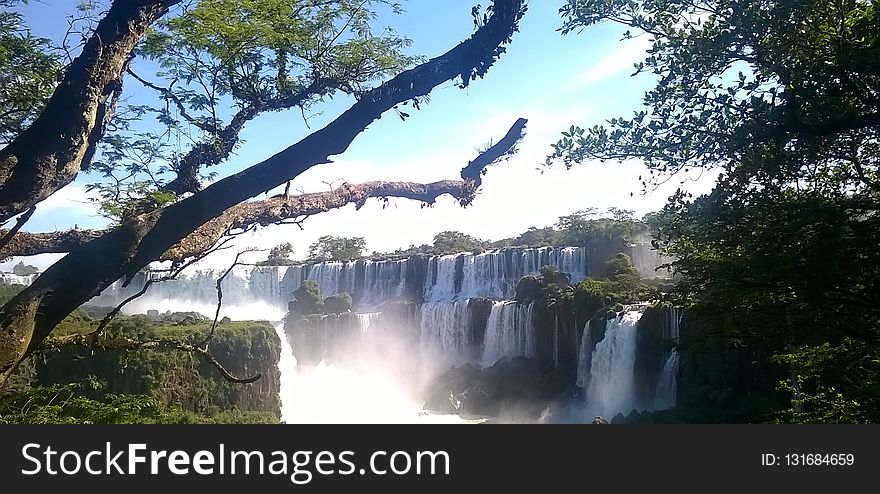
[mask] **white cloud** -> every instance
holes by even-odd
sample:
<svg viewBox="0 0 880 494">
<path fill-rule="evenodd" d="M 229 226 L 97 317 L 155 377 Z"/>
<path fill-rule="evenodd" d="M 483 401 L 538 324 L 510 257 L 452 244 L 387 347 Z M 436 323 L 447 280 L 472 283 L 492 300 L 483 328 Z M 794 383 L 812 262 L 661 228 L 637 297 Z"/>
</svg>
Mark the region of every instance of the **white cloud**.
<svg viewBox="0 0 880 494">
<path fill-rule="evenodd" d="M 625 71 L 633 72 L 633 64 L 640 62 L 646 57 L 646 50 L 650 48 L 652 43 L 650 38 L 644 35 L 621 42 L 615 50 L 578 74 L 574 80 L 575 89 L 579 90 L 611 78 Z"/>
<path fill-rule="evenodd" d="M 58 210 L 62 210 L 67 213 L 76 214 L 97 214 L 97 209 L 94 202 L 89 199 L 96 199 L 100 196 L 94 191 L 88 192 L 85 186 L 75 184 L 71 184 L 64 187 L 45 200 L 38 204 L 37 208 L 37 212 L 58 212 Z"/>
</svg>

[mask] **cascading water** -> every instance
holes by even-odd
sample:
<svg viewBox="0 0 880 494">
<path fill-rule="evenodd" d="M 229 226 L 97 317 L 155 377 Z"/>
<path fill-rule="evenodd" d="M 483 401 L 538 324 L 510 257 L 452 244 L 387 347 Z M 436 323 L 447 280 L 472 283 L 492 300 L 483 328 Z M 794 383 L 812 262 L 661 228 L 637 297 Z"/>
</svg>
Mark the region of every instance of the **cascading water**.
<svg viewBox="0 0 880 494">
<path fill-rule="evenodd" d="M 289 344 L 283 323 L 275 327 L 282 340 L 282 353 L 280 368 L 282 411 L 282 421 L 289 423 L 455 423 L 468 422 L 455 415 L 428 415 L 421 413 L 422 403 L 415 398 L 414 386 L 418 380 L 412 371 L 411 349 L 397 339 L 387 337 L 380 313 L 346 315 L 332 319 L 325 318 L 321 322 L 330 333 L 335 331 L 334 327 L 345 322 L 350 323 L 346 330 L 336 332 L 339 339 L 334 342 L 333 361 L 322 360 L 313 365 L 299 364 L 294 356 L 294 348 Z"/>
<path fill-rule="evenodd" d="M 281 402 L 281 421 L 288 423 L 293 422 L 293 408 L 296 398 L 295 391 L 291 386 L 294 382 L 294 377 L 293 375 L 296 371 L 297 362 L 293 352 L 293 349 L 284 331 L 284 321 L 272 323 L 281 342 L 281 351 L 279 363 L 280 389 L 279 393 Z"/>
<path fill-rule="evenodd" d="M 573 283 L 586 278 L 587 261 L 586 250 L 580 247 L 545 247 L 528 249 L 505 249 L 477 254 L 462 254 L 432 257 L 422 260 L 428 267 L 422 274 L 409 276 L 410 264 L 416 262 L 413 258 L 400 260 L 329 262 L 290 266 L 264 266 L 258 267 L 236 266 L 223 282 L 224 298 L 233 303 L 263 303 L 285 310 L 293 292 L 307 279 L 317 281 L 323 297 L 347 291 L 359 302 L 361 308 L 373 308 L 386 301 L 401 298 L 408 294 L 422 294 L 426 301 L 443 301 L 462 300 L 475 297 L 512 298 L 517 281 L 525 275 L 537 275 L 543 266 L 552 265 L 571 275 Z M 216 303 L 216 281 L 226 269 L 199 269 L 189 271 L 177 279 L 152 285 L 138 307 L 169 300 L 202 304 Z M 114 305 L 143 288 L 148 279 L 162 273 L 139 273 L 127 288 L 117 282 L 92 301 L 92 305 Z M 8 282 L 29 284 L 32 280 L 4 274 Z"/>
<path fill-rule="evenodd" d="M 13 273 L 0 272 L 0 285 L 19 285 L 28 286 L 35 280 L 38 275 L 17 275 Z"/>
<path fill-rule="evenodd" d="M 457 292 L 455 286 L 457 254 L 444 256 L 434 257 L 429 260 L 429 273 L 426 279 L 424 290 L 424 294 L 425 300 L 432 301 L 448 301 L 457 299 Z"/>
<path fill-rule="evenodd" d="M 628 413 L 635 407 L 634 386 L 634 368 L 638 338 L 637 337 L 637 324 L 642 315 L 640 311 L 629 311 L 607 321 L 604 339 L 597 344 L 591 358 L 587 399 L 587 410 L 590 415 L 600 415 L 609 419 L 618 413 Z"/>
<path fill-rule="evenodd" d="M 677 404 L 677 379 L 679 368 L 679 353 L 674 347 L 669 353 L 666 360 L 657 382 L 653 404 L 653 410 L 662 410 L 673 407 Z M 677 307 L 672 307 L 667 310 L 665 323 L 663 329 L 663 338 L 668 341 L 674 344 L 678 343 L 680 330 L 681 316 L 682 318 L 681 309 Z"/>
<path fill-rule="evenodd" d="M 588 320 L 584 327 L 578 351 L 578 364 L 576 385 L 584 389 L 589 383 L 589 376 L 591 367 L 592 347 L 592 339 L 590 327 L 590 321 Z"/>
<path fill-rule="evenodd" d="M 665 363 L 660 375 L 655 393 L 653 406 L 654 410 L 662 410 L 670 408 L 677 404 L 677 377 L 679 366 L 679 355 L 676 350 L 672 350 L 669 355 Z"/>
<path fill-rule="evenodd" d="M 381 314 L 379 313 L 366 313 L 364 314 L 355 314 L 353 315 L 356 321 L 359 330 L 362 335 L 366 335 L 369 333 L 373 323 Z"/>
<path fill-rule="evenodd" d="M 314 326 L 308 344 L 323 349 L 297 364 L 292 345 L 305 348 L 298 339 L 289 340 L 282 326 L 275 325 L 282 339 L 282 418 L 287 422 L 403 422 L 415 420 L 421 405 L 414 398 L 426 380 L 451 366 L 471 362 L 488 366 L 507 356 L 537 357 L 537 338 L 533 317 L 533 304 L 521 304 L 508 300 L 513 297 L 517 283 L 524 275 L 538 275 L 543 266 L 552 265 L 569 274 L 574 283 L 586 278 L 587 261 L 585 248 L 550 247 L 530 249 L 511 248 L 481 253 L 374 261 L 327 262 L 292 266 L 236 266 L 223 282 L 223 306 L 220 315 L 240 319 L 281 319 L 293 292 L 306 280 L 315 280 L 323 297 L 343 292 L 352 294 L 355 311 L 382 310 L 415 311 L 416 320 L 392 323 L 392 332 L 380 313 L 326 315 L 311 319 Z M 190 270 L 179 279 L 151 285 L 146 295 L 127 307 L 125 311 L 142 313 L 148 310 L 197 311 L 212 316 L 217 304 L 216 281 L 226 269 Z M 113 305 L 141 289 L 148 280 L 162 273 L 140 272 L 127 288 L 117 283 L 90 303 L 94 305 Z M 555 320 L 553 360 L 559 366 L 560 320 Z M 400 343 L 402 330 L 410 333 L 414 346 L 407 346 Z M 401 308 L 384 303 L 406 299 L 414 305 Z M 475 319 L 487 324 L 483 335 L 475 334 Z M 471 304 L 475 297 L 494 299 L 489 307 L 487 300 Z"/>
<path fill-rule="evenodd" d="M 429 275 L 426 279 L 424 290 L 426 300 L 448 300 L 478 297 L 499 298 L 509 298 L 513 296 L 516 284 L 523 276 L 538 274 L 543 266 L 550 265 L 558 267 L 561 271 L 569 273 L 575 283 L 585 279 L 587 262 L 585 249 L 576 247 L 558 248 L 545 247 L 533 249 L 490 251 L 475 255 L 467 254 L 449 255 L 432 258 L 429 265 Z"/>
<path fill-rule="evenodd" d="M 534 357 L 536 353 L 536 337 L 533 319 L 533 303 L 527 304 L 519 304 L 513 301 L 499 301 L 493 303 L 488 319 L 481 361 L 484 367 L 493 366 L 500 358 L 518 356 Z"/>
<path fill-rule="evenodd" d="M 420 331 L 420 342 L 425 350 L 443 355 L 450 363 L 459 363 L 467 360 L 468 346 L 471 340 L 468 300 L 460 300 L 449 302 L 426 302 L 421 306 Z"/>
</svg>

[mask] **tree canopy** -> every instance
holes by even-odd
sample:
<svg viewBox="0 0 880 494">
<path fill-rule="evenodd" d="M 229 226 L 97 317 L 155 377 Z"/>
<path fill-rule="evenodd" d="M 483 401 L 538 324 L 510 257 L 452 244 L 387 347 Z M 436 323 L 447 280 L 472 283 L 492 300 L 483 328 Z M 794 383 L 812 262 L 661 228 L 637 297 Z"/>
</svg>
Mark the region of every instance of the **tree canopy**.
<svg viewBox="0 0 880 494">
<path fill-rule="evenodd" d="M 472 236 L 456 231 L 445 231 L 437 234 L 433 240 L 433 247 L 436 252 L 446 253 L 450 254 L 454 253 L 480 251 L 485 250 L 487 242 L 478 239 Z"/>
<path fill-rule="evenodd" d="M 677 288 L 678 301 L 687 304 L 703 326 L 725 336 L 728 346 L 761 345 L 777 353 L 776 361 L 790 367 L 795 376 L 784 383 L 792 393 L 792 407 L 786 420 L 876 421 L 880 388 L 876 379 L 880 313 L 880 260 L 876 247 L 880 234 L 878 221 L 880 104 L 880 20 L 875 3 L 852 0 L 821 1 L 811 0 L 785 1 L 703 0 L 699 1 L 569 0 L 561 10 L 566 34 L 608 20 L 628 29 L 623 37 L 650 36 L 654 44 L 634 72 L 652 74 L 658 81 L 644 96 L 645 107 L 630 118 L 617 118 L 586 129 L 574 126 L 564 133 L 547 162 L 563 161 L 568 167 L 587 160 L 642 159 L 651 170 L 643 184 L 647 189 L 681 171 L 712 168 L 720 173 L 712 193 L 695 198 L 679 190 L 661 213 L 650 218 L 659 246 L 676 259 L 671 265 L 682 281 Z"/>
<path fill-rule="evenodd" d="M 358 259 L 362 257 L 366 248 L 366 240 L 362 237 L 349 237 L 321 236 L 309 248 L 309 255 L 308 259 L 310 262 L 333 261 L 349 261 Z"/>
<path fill-rule="evenodd" d="M 58 55 L 52 48 L 50 40 L 43 38 L 35 37 L 23 22 L 21 13 L 10 10 L 19 0 L 0 0 L 0 51 L 0 144 L 6 144 L 25 129 L 40 112 L 54 89 L 61 69 L 61 65 Z"/>
</svg>

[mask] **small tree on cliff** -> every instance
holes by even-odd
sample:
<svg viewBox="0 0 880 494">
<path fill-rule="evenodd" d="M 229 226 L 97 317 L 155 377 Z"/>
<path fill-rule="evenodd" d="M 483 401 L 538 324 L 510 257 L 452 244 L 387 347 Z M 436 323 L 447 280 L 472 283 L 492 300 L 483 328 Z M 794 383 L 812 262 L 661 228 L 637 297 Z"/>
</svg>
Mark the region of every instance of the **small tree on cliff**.
<svg viewBox="0 0 880 494">
<path fill-rule="evenodd" d="M 290 181 L 308 169 L 344 152 L 356 137 L 384 113 L 404 103 L 415 106 L 438 85 L 457 78 L 463 88 L 484 75 L 506 49 L 526 9 L 524 0 L 496 0 L 480 18 L 474 35 L 446 52 L 422 63 L 402 54 L 408 41 L 390 31 L 372 32 L 376 8 L 397 6 L 384 0 L 339 0 L 320 2 L 278 0 L 181 2 L 177 0 L 114 0 L 98 21 L 41 112 L 0 151 L 0 222 L 20 216 L 15 226 L 0 233 L 0 258 L 57 251 L 69 253 L 0 309 L 0 373 L 6 378 L 14 367 L 35 350 L 67 315 L 120 278 L 126 283 L 153 260 L 170 260 L 176 269 L 212 250 L 223 238 L 264 225 L 296 220 L 353 203 L 360 206 L 370 198 L 402 197 L 431 204 L 441 195 L 450 194 L 466 206 L 473 200 L 484 169 L 508 153 L 522 136 L 526 121 L 519 118 L 503 138 L 462 168 L 461 180 L 444 180 L 428 184 L 401 182 L 370 182 L 358 185 L 345 184 L 329 192 L 295 195 L 283 194 L 258 201 L 245 201 Z M 274 155 L 223 179 L 204 169 L 223 162 L 241 142 L 241 130 L 259 114 L 287 109 L 303 110 L 340 91 L 354 97 L 353 105 L 323 128 Z M 110 179 L 96 185 L 116 223 L 106 231 L 74 230 L 44 234 L 18 233 L 36 205 L 72 181 L 81 170 L 92 170 Z M 116 112 L 126 76 L 154 91 L 159 103 Z M 149 56 L 163 67 L 152 81 L 135 71 L 133 59 Z M 151 114 L 166 128 L 158 133 L 135 125 Z M 205 188 L 205 175 L 217 179 Z"/>
<path fill-rule="evenodd" d="M 474 237 L 458 231 L 444 231 L 435 235 L 433 242 L 434 250 L 435 254 L 453 254 L 463 252 L 481 251 L 485 249 L 487 243 Z"/>
<path fill-rule="evenodd" d="M 281 244 L 271 248 L 265 264 L 272 266 L 280 266 L 289 265 L 293 263 L 291 256 L 293 253 L 293 246 L 290 242 Z"/>
<path fill-rule="evenodd" d="M 13 274 L 21 276 L 27 276 L 37 274 L 40 272 L 36 267 L 31 265 L 27 265 L 22 261 L 21 261 L 15 265 L 12 270 Z"/>
<path fill-rule="evenodd" d="M 321 236 L 309 248 L 309 261 L 313 262 L 330 261 L 349 261 L 361 258 L 366 248 L 366 240 L 362 237 L 349 237 Z"/>
</svg>

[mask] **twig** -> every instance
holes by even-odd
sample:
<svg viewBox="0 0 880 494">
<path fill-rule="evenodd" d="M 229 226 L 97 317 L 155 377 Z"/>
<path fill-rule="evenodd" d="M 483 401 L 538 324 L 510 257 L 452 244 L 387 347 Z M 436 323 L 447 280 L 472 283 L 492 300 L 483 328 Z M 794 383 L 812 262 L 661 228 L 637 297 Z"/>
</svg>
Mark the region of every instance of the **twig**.
<svg viewBox="0 0 880 494">
<path fill-rule="evenodd" d="M 29 209 L 17 220 L 16 225 L 7 232 L 0 240 L 0 252 L 11 241 L 13 237 L 24 225 L 31 217 L 34 213 L 36 209 L 36 204 Z"/>
<path fill-rule="evenodd" d="M 233 262 L 221 276 L 216 280 L 217 300 L 217 306 L 211 328 L 209 333 L 203 341 L 198 346 L 206 351 L 208 344 L 213 337 L 215 333 L 216 326 L 218 322 L 219 315 L 222 305 L 222 281 L 231 273 L 235 266 L 242 264 L 239 261 L 241 255 L 245 253 L 258 251 L 261 249 L 247 249 L 237 253 Z"/>
</svg>

